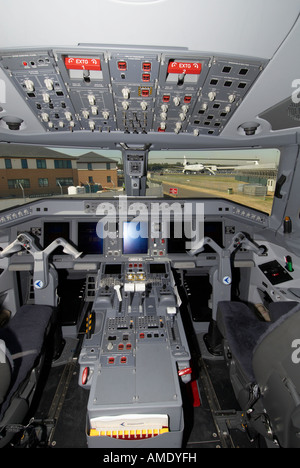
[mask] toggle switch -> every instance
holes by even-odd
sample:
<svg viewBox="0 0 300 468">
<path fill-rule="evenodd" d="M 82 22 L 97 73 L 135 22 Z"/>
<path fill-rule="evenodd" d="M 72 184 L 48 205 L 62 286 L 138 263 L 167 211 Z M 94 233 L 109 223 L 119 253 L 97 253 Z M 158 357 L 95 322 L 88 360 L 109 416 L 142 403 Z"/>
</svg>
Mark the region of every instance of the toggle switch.
<svg viewBox="0 0 300 468">
<path fill-rule="evenodd" d="M 95 96 L 93 95 L 88 95 L 88 99 L 89 103 L 91 106 L 95 104 Z"/>
<path fill-rule="evenodd" d="M 49 120 L 49 115 L 46 113 L 42 113 L 41 115 L 42 119 L 44 122 L 48 122 Z"/>
<path fill-rule="evenodd" d="M 69 121 L 73 120 L 72 119 L 72 115 L 71 112 L 65 112 L 65 118 Z"/>
<path fill-rule="evenodd" d="M 122 90 L 122 94 L 124 99 L 129 99 L 130 95 L 130 91 L 129 88 L 123 88 Z"/>
<path fill-rule="evenodd" d="M 53 80 L 52 80 L 48 78 L 47 77 L 44 81 L 45 84 L 47 89 L 51 91 L 52 90 L 54 89 L 54 85 Z"/>
<path fill-rule="evenodd" d="M 45 103 L 49 103 L 50 101 L 50 97 L 48 93 L 43 93 L 42 98 L 43 96 L 43 100 Z"/>
<path fill-rule="evenodd" d="M 24 82 L 25 87 L 28 92 L 33 92 L 35 89 L 33 81 L 32 81 L 28 79 L 27 78 Z"/>
</svg>

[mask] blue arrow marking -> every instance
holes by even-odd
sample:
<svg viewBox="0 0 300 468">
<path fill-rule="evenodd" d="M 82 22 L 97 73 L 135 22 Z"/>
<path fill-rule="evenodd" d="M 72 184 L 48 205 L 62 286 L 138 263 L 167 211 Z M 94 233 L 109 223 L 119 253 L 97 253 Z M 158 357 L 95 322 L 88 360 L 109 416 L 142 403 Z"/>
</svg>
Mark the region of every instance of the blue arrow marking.
<svg viewBox="0 0 300 468">
<path fill-rule="evenodd" d="M 231 277 L 227 276 L 226 275 L 223 279 L 223 283 L 228 285 L 231 284 Z"/>
<path fill-rule="evenodd" d="M 40 280 L 36 280 L 34 284 L 35 288 L 39 289 L 43 287 L 43 282 Z"/>
</svg>

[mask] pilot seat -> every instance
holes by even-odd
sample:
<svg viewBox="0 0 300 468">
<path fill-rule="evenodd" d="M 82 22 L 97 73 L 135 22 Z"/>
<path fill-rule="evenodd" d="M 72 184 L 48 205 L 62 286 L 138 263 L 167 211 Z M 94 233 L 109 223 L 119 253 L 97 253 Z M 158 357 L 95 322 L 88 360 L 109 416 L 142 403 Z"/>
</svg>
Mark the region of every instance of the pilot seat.
<svg viewBox="0 0 300 468">
<path fill-rule="evenodd" d="M 5 326 L 0 329 L 0 448 L 4 447 L 10 442 L 14 435 L 9 429 L 9 425 L 16 424 L 22 424 L 29 410 L 45 360 L 46 352 L 51 351 L 51 356 L 54 351 L 53 344 L 56 340 L 53 340 L 56 320 L 56 313 L 53 307 L 41 305 L 23 305 Z"/>
<path fill-rule="evenodd" d="M 300 304 L 296 302 L 283 302 L 269 304 L 270 322 L 264 321 L 259 318 L 248 305 L 240 302 L 221 301 L 218 305 L 217 318 L 217 326 L 223 341 L 225 358 L 228 364 L 231 381 L 235 395 L 245 416 L 245 427 L 263 436 L 268 446 L 278 446 L 284 448 L 300 448 Z M 299 350 L 297 355 L 297 343 Z"/>
</svg>

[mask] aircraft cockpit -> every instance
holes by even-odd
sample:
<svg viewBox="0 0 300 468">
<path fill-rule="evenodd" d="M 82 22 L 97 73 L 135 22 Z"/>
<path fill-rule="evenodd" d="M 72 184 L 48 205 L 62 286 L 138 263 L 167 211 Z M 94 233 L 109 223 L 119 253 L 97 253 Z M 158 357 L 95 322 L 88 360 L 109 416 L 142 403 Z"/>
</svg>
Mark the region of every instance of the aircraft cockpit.
<svg viewBox="0 0 300 468">
<path fill-rule="evenodd" d="M 253 1 L 246 16 L 237 0 L 217 1 L 213 19 L 209 6 L 196 0 L 188 1 L 186 18 L 179 3 L 168 0 L 92 0 L 86 8 L 65 0 L 50 11 L 43 2 L 29 1 L 35 21 L 44 9 L 56 33 L 44 36 L 45 23 L 37 20 L 24 37 L 21 2 L 1 6 L 0 28 L 6 33 L 0 43 L 0 448 L 91 448 L 115 450 L 156 449 L 192 453 L 201 448 L 300 448 L 300 316 L 299 125 L 300 77 L 295 53 L 300 34 L 299 1 Z"/>
</svg>

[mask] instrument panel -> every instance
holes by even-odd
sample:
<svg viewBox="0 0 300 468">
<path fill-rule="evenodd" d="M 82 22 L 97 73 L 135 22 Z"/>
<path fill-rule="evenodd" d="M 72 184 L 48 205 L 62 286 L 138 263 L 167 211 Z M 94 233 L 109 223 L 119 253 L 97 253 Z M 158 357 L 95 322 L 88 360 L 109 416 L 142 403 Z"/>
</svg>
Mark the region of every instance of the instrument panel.
<svg viewBox="0 0 300 468">
<path fill-rule="evenodd" d="M 126 263 L 133 273 L 140 265 L 163 262 L 168 262 L 173 269 L 193 272 L 210 275 L 215 272 L 211 279 L 216 296 L 227 283 L 230 274 L 229 257 L 229 253 L 236 249 L 235 240 L 241 232 L 251 239 L 262 239 L 255 244 L 247 243 L 236 251 L 234 259 L 234 266 L 250 274 L 252 286 L 251 295 L 255 295 L 257 302 L 261 302 L 258 291 L 262 291 L 275 300 L 294 300 L 299 297 L 298 279 L 299 270 L 295 256 L 285 248 L 275 244 L 268 238 L 269 226 L 269 218 L 266 214 L 224 199 L 190 199 L 155 199 L 123 197 L 108 199 L 85 198 L 75 197 L 67 200 L 56 198 L 42 199 L 1 212 L 0 217 L 0 249 L 5 249 L 22 233 L 26 233 L 33 238 L 39 251 L 45 249 L 57 239 L 64 239 L 71 246 L 64 253 L 63 246 L 57 245 L 51 252 L 51 262 L 56 270 L 64 270 L 87 277 L 86 300 L 93 303 L 95 296 L 95 279 L 101 265 Z M 17 253 L 1 260 L 0 269 L 10 272 L 31 272 L 34 265 L 34 258 L 27 249 L 19 249 Z M 275 260 L 279 261 L 281 267 L 289 272 L 288 280 L 274 285 L 265 272 L 265 264 Z M 195 254 L 189 251 L 194 249 L 193 239 L 196 232 L 200 241 L 202 238 L 211 239 Z M 73 249 L 82 254 L 72 258 L 69 252 Z M 287 269 L 286 258 L 291 258 L 287 265 L 293 265 L 293 271 Z M 272 269 L 271 275 L 278 277 L 278 269 Z M 265 247 L 261 253 L 257 247 L 260 243 Z"/>
<path fill-rule="evenodd" d="M 245 222 L 249 233 L 256 228 L 267 227 L 268 215 L 237 205 L 226 200 L 210 199 L 205 201 L 205 211 L 203 201 L 195 200 L 135 199 L 124 197 L 117 199 L 69 199 L 66 204 L 66 199 L 43 199 L 0 213 L 0 232 L 10 233 L 10 238 L 14 239 L 20 232 L 27 232 L 36 238 L 41 248 L 45 248 L 55 239 L 62 238 L 74 245 L 83 255 L 76 261 L 92 260 L 104 258 L 111 259 L 138 257 L 159 259 L 168 256 L 175 258 L 191 257 L 186 254 L 192 247 L 192 241 L 204 236 L 212 239 L 221 247 L 226 247 L 231 243 L 233 235 L 240 230 L 245 230 Z M 211 252 L 211 247 L 205 246 L 202 253 Z M 61 253 L 57 250 L 54 254 Z"/>
</svg>

